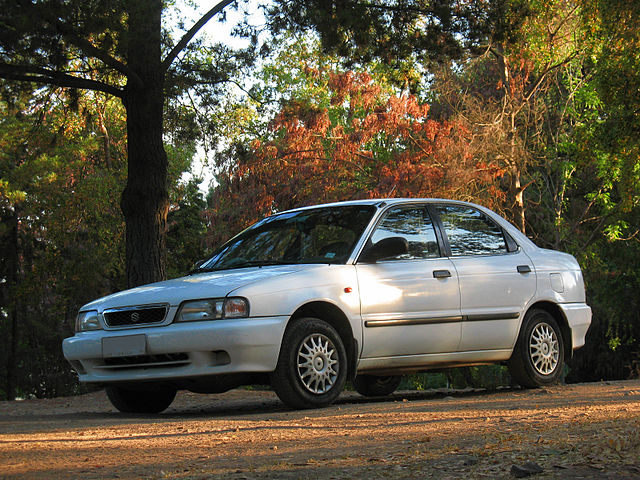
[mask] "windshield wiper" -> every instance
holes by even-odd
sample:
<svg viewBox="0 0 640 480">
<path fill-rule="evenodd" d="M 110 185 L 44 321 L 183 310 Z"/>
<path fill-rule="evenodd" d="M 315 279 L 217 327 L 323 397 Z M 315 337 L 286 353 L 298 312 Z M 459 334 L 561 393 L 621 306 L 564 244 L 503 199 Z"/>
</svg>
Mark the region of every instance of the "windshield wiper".
<svg viewBox="0 0 640 480">
<path fill-rule="evenodd" d="M 297 263 L 292 261 L 276 260 L 248 260 L 241 263 L 229 265 L 218 269 L 242 268 L 251 267 L 257 267 L 277 265 L 284 265 L 293 264 Z"/>
<path fill-rule="evenodd" d="M 193 269 L 186 273 L 189 275 L 200 273 L 212 272 L 217 270 L 217 269 L 210 267 L 205 268 L 203 267 L 198 267 L 194 269 Z"/>
</svg>

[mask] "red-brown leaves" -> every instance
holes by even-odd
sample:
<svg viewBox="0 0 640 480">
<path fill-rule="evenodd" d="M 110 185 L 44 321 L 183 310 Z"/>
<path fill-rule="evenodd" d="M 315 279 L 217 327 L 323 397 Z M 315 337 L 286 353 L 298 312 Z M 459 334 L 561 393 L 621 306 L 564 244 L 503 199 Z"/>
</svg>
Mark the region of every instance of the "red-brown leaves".
<svg viewBox="0 0 640 480">
<path fill-rule="evenodd" d="M 288 102 L 276 116 L 271 124 L 273 139 L 266 141 L 257 140 L 252 143 L 249 154 L 239 159 L 235 168 L 228 173 L 228 183 L 220 186 L 216 193 L 232 205 L 239 229 L 260 217 L 276 211 L 309 204 L 359 198 L 382 197 L 466 197 L 502 173 L 494 167 L 476 163 L 469 153 L 468 144 L 469 132 L 458 124 L 437 122 L 428 117 L 429 105 L 409 95 L 396 96 L 384 93 L 368 74 L 348 72 L 343 73 L 320 71 L 317 77 L 329 75 L 329 105 L 311 104 L 309 100 Z"/>
</svg>

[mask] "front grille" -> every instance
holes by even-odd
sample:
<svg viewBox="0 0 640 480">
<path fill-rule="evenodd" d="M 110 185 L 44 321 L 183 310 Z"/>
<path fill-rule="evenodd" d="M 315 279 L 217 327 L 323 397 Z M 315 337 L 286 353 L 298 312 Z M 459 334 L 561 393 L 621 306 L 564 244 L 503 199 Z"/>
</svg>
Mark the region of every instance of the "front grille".
<svg viewBox="0 0 640 480">
<path fill-rule="evenodd" d="M 167 310 L 167 306 L 156 306 L 152 307 L 136 307 L 129 309 L 120 309 L 108 310 L 104 312 L 104 316 L 106 324 L 111 327 L 130 326 L 161 323 L 165 318 Z"/>
<path fill-rule="evenodd" d="M 188 355 L 185 353 L 172 353 L 170 354 L 142 355 L 104 358 L 104 365 L 110 367 L 127 367 L 144 365 L 145 366 L 162 366 L 170 364 L 180 364 L 187 363 L 189 359 Z"/>
</svg>

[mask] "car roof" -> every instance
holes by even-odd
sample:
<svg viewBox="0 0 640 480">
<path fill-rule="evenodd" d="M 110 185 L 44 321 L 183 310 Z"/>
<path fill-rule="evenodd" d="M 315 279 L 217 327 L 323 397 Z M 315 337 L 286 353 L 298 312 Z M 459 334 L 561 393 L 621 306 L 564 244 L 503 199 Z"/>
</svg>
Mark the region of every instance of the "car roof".
<svg viewBox="0 0 640 480">
<path fill-rule="evenodd" d="M 275 213 L 277 215 L 282 213 L 286 213 L 303 210 L 328 207 L 347 206 L 370 205 L 380 207 L 397 204 L 416 203 L 444 203 L 442 202 L 469 205 L 482 208 L 484 207 L 468 202 L 450 199 L 434 198 L 379 198 L 377 199 L 368 199 L 344 201 L 306 206 Z"/>
</svg>

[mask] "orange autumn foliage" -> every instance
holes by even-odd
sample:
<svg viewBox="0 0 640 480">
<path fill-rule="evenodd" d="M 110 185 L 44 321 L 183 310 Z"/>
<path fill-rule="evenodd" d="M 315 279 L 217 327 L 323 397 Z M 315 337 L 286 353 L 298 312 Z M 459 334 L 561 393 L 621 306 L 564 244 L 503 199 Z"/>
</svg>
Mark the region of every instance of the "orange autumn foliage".
<svg viewBox="0 0 640 480">
<path fill-rule="evenodd" d="M 329 99 L 325 104 L 293 99 L 283 106 L 270 125 L 269 139 L 256 139 L 232 167 L 219 178 L 220 184 L 213 194 L 213 208 L 209 213 L 212 234 L 209 243 L 215 244 L 261 217 L 274 212 L 305 205 L 344 200 L 380 197 L 436 197 L 474 199 L 479 194 L 490 200 L 494 196 L 493 181 L 503 172 L 494 165 L 478 163 L 471 154 L 468 130 L 456 123 L 435 121 L 429 117 L 429 105 L 410 95 L 388 95 L 366 73 L 313 71 L 313 76 L 328 75 Z"/>
</svg>

